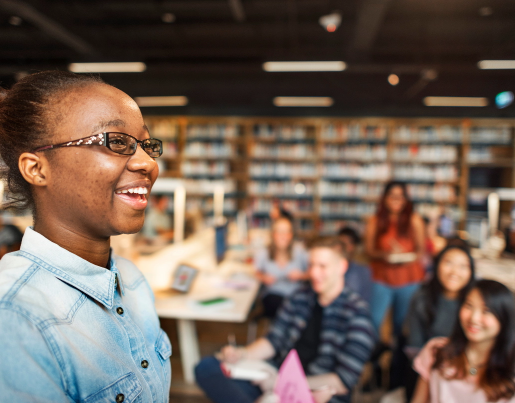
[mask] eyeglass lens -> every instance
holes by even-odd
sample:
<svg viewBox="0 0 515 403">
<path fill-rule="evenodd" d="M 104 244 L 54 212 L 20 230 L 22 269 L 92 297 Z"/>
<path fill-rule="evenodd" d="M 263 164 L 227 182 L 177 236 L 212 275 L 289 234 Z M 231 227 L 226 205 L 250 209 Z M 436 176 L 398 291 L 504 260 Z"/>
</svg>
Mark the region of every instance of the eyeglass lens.
<svg viewBox="0 0 515 403">
<path fill-rule="evenodd" d="M 108 145 L 111 150 L 117 153 L 127 155 L 131 155 L 135 153 L 137 148 L 138 143 L 136 139 L 131 136 L 121 133 L 108 133 Z M 159 157 L 162 153 L 162 144 L 159 140 L 155 139 L 146 139 L 141 143 L 143 149 L 150 157 L 155 158 Z"/>
</svg>

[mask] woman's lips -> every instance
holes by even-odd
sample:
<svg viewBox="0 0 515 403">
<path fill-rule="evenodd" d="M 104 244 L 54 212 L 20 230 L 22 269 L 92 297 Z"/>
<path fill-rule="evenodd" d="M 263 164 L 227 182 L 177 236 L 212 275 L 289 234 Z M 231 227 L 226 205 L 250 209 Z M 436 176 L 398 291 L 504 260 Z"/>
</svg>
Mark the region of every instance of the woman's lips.
<svg viewBox="0 0 515 403">
<path fill-rule="evenodd" d="M 135 193 L 116 193 L 115 195 L 124 203 L 129 205 L 130 206 L 134 209 L 139 210 L 144 210 L 147 206 L 148 202 L 146 196 L 147 195 Z"/>
</svg>

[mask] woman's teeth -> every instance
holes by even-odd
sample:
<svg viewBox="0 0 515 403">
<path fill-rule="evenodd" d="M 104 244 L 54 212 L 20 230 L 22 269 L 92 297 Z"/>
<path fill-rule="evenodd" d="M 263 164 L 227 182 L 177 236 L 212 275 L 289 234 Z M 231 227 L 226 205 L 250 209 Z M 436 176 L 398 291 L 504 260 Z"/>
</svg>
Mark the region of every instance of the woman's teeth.
<svg viewBox="0 0 515 403">
<path fill-rule="evenodd" d="M 136 187 L 138 188 L 134 188 L 117 191 L 114 193 L 119 194 L 124 194 L 128 193 L 133 194 L 141 194 L 143 195 L 148 193 L 148 189 L 145 187 Z"/>
</svg>

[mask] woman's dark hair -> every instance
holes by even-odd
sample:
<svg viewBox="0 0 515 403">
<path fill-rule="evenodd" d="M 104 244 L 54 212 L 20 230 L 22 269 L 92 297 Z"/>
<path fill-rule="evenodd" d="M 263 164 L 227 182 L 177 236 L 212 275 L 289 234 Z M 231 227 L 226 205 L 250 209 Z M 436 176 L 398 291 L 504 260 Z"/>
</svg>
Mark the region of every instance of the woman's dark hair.
<svg viewBox="0 0 515 403">
<path fill-rule="evenodd" d="M 399 216 L 397 232 L 401 236 L 408 237 L 411 227 L 411 219 L 413 211 L 413 204 L 409 197 L 406 186 L 404 183 L 396 181 L 389 181 L 386 185 L 378 206 L 378 209 L 376 214 L 377 218 L 377 230 L 376 239 L 387 232 L 390 224 L 390 213 L 387 208 L 386 203 L 386 199 L 392 189 L 399 186 L 402 190 L 405 200 L 405 205 Z"/>
<path fill-rule="evenodd" d="M 452 250 L 459 250 L 466 254 L 470 264 L 471 276 L 468 283 L 465 286 L 459 293 L 458 299 L 460 306 L 466 294 L 467 295 L 473 284 L 475 276 L 475 263 L 468 249 L 462 246 L 454 245 L 448 245 L 436 256 L 433 266 L 433 276 L 427 283 L 423 285 L 421 290 L 423 297 L 425 310 L 424 321 L 427 329 L 429 329 L 435 320 L 436 310 L 439 297 L 443 294 L 444 288 L 438 277 L 438 268 L 442 260 L 446 253 Z"/>
<path fill-rule="evenodd" d="M 10 200 L 4 207 L 24 209 L 29 208 L 34 209 L 34 200 L 30 184 L 26 182 L 18 168 L 18 159 L 22 153 L 32 151 L 43 144 L 51 131 L 51 125 L 59 119 L 50 104 L 59 100 L 59 96 L 73 89 L 85 87 L 89 85 L 103 83 L 99 77 L 87 75 L 80 75 L 63 71 L 45 71 L 26 76 L 17 82 L 10 90 L 0 89 L 0 156 L 7 167 L 2 176 L 6 179 Z"/>
<path fill-rule="evenodd" d="M 344 226 L 346 227 L 341 228 L 338 233 L 338 236 L 347 236 L 351 239 L 353 244 L 355 245 L 359 245 L 361 243 L 361 239 L 358 233 L 354 228 L 348 226 Z"/>
<path fill-rule="evenodd" d="M 479 291 L 485 304 L 501 325 L 500 331 L 496 338 L 484 371 L 480 376 L 478 385 L 486 394 L 488 401 L 495 401 L 512 398 L 515 394 L 515 300 L 510 290 L 501 283 L 491 280 L 481 280 L 475 283 L 467 295 L 473 290 Z M 458 320 L 448 344 L 437 352 L 434 367 L 441 370 L 449 365 L 457 370 L 449 379 L 464 379 L 467 375 L 467 368 L 465 352 L 468 344 L 468 340 Z"/>
</svg>

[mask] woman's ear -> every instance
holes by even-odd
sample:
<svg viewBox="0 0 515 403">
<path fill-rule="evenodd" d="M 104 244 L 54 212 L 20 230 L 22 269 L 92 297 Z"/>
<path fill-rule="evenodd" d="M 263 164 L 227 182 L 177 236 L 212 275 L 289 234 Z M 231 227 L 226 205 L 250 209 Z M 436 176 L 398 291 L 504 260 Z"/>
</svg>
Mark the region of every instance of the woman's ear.
<svg viewBox="0 0 515 403">
<path fill-rule="evenodd" d="M 18 163 L 20 172 L 26 181 L 30 184 L 36 186 L 46 186 L 48 177 L 48 161 L 45 157 L 41 158 L 35 154 L 26 152 L 20 155 Z"/>
</svg>

